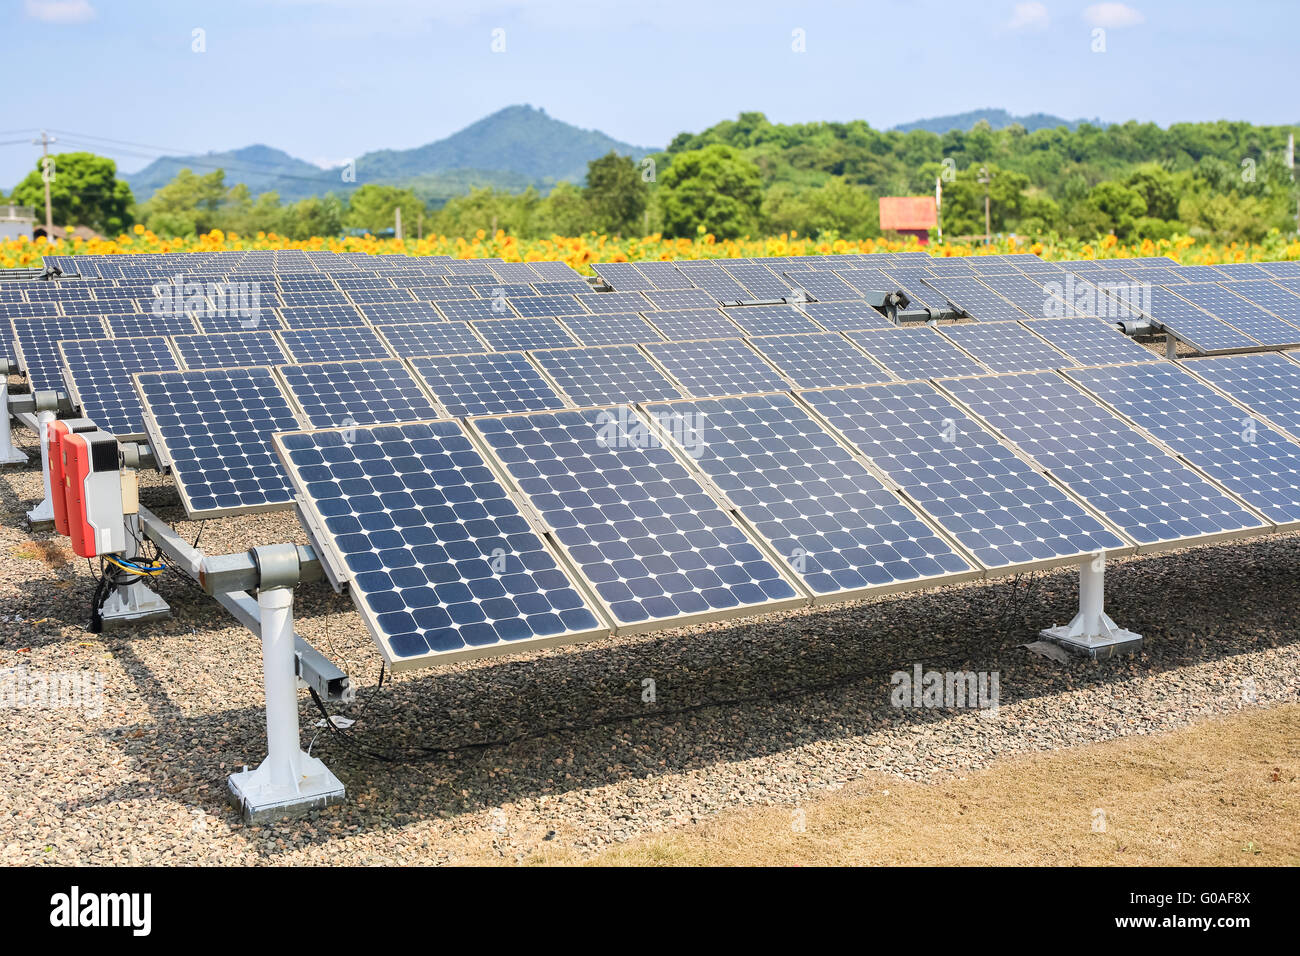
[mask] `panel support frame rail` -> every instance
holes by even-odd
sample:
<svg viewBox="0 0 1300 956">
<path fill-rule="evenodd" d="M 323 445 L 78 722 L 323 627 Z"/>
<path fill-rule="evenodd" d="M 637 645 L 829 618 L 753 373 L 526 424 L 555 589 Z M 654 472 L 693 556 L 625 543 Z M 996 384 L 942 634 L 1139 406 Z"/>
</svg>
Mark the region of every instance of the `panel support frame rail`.
<svg viewBox="0 0 1300 956">
<path fill-rule="evenodd" d="M 1079 588 L 1080 607 L 1078 613 L 1068 625 L 1051 627 L 1040 632 L 1040 638 L 1059 645 L 1071 653 L 1087 656 L 1095 660 L 1108 659 L 1118 654 L 1135 652 L 1142 647 L 1143 639 L 1141 635 L 1118 626 L 1104 611 L 1104 578 L 1106 557 L 1104 552 L 1097 552 L 1081 562 L 1079 566 L 1080 579 Z"/>
</svg>

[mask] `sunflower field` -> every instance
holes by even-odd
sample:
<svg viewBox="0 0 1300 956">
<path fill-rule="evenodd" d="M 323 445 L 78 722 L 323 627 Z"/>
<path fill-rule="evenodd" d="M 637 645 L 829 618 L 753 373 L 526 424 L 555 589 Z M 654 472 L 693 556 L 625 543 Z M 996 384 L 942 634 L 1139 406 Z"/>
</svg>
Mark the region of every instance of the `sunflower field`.
<svg viewBox="0 0 1300 956">
<path fill-rule="evenodd" d="M 1212 244 L 1187 237 L 1122 243 L 1110 234 L 1092 241 L 1050 239 L 1033 241 L 1014 237 L 1000 238 L 991 243 L 933 243 L 923 247 L 914 240 L 813 240 L 791 233 L 762 238 L 719 240 L 707 233 L 692 239 L 671 239 L 657 234 L 633 239 L 594 234 L 521 240 L 500 230 L 491 236 L 481 229 L 471 237 L 434 236 L 420 239 L 378 239 L 370 236 L 292 240 L 270 233 L 242 236 L 217 230 L 195 237 L 164 239 L 139 226 L 113 239 L 29 240 L 0 240 L 0 268 L 32 268 L 41 266 L 43 254 L 90 255 L 294 249 L 452 257 L 465 259 L 495 257 L 508 261 L 562 260 L 582 273 L 591 274 L 591 263 L 654 260 L 789 256 L 924 250 L 939 258 L 1030 251 L 1050 260 L 1108 258 L 1166 255 L 1183 264 L 1195 264 L 1300 259 L 1300 242 L 1274 232 L 1259 243 Z"/>
</svg>

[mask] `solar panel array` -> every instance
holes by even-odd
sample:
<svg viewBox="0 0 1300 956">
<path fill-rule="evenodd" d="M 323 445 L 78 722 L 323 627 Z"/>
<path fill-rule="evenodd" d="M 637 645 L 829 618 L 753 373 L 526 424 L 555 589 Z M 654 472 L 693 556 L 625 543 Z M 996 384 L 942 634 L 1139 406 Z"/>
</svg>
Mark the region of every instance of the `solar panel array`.
<svg viewBox="0 0 1300 956">
<path fill-rule="evenodd" d="M 1058 266 L 1024 254 L 943 261 L 907 254 L 601 264 L 599 292 L 562 263 L 513 263 L 295 252 L 68 258 L 64 268 L 89 277 L 3 289 L 0 311 L 33 387 L 70 387 L 85 414 L 122 438 L 149 437 L 193 517 L 303 504 L 315 542 L 334 558 L 385 656 L 399 667 L 889 590 L 1076 561 L 1091 553 L 1167 547 L 1300 524 L 1300 363 L 1272 349 L 1300 343 L 1300 277 L 1283 262 L 1186 269 L 1159 257 Z M 1172 363 L 1116 330 L 1116 317 L 1143 317 L 1201 351 L 1241 353 Z M 904 329 L 863 295 L 898 291 L 947 325 Z M 256 315 L 214 311 L 221 282 L 263 283 Z M 179 312 L 152 308 L 180 273 Z"/>
</svg>

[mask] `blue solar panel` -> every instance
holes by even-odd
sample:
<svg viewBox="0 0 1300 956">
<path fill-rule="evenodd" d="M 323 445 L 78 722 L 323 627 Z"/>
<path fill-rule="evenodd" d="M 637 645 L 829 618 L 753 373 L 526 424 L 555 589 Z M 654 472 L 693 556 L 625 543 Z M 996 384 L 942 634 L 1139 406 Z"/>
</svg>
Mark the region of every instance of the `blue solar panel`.
<svg viewBox="0 0 1300 956">
<path fill-rule="evenodd" d="M 872 361 L 842 336 L 832 333 L 816 333 L 807 335 L 769 336 L 750 339 L 750 344 L 800 388 L 813 388 L 869 384 L 893 380 L 892 376 Z"/>
<path fill-rule="evenodd" d="M 414 302 L 414 297 L 409 290 L 395 288 L 389 285 L 367 288 L 351 288 L 347 290 L 350 301 L 359 306 L 363 306 L 371 304 L 392 303 L 400 304 Z"/>
<path fill-rule="evenodd" d="M 574 302 L 579 302 L 593 313 L 614 313 L 637 312 L 645 311 L 648 307 L 646 298 L 639 292 L 611 292 L 607 293 L 598 293 L 574 298 Z"/>
<path fill-rule="evenodd" d="M 286 307 L 281 309 L 280 313 L 284 323 L 289 329 L 301 329 L 346 326 L 364 326 L 364 318 L 354 305 L 344 305 L 305 307 Z"/>
<path fill-rule="evenodd" d="M 923 583 L 936 578 L 967 574 L 973 567 L 914 511 L 891 492 L 788 395 L 776 394 L 651 406 L 646 410 L 675 438 L 720 491 L 814 594 L 843 599 L 847 594 Z M 702 434 L 695 436 L 689 423 L 698 423 Z M 692 437 L 707 438 L 694 444 Z"/>
<path fill-rule="evenodd" d="M 1168 289 L 1157 286 L 1150 288 L 1148 296 L 1149 302 L 1141 308 L 1144 313 L 1200 352 L 1230 351 L 1257 348 L 1259 343 L 1228 324 L 1202 310 Z"/>
<path fill-rule="evenodd" d="M 304 413 L 308 424 L 318 428 L 345 425 L 424 420 L 442 416 L 399 359 L 375 359 L 359 361 L 290 365 L 280 366 L 278 370 L 292 396 Z"/>
<path fill-rule="evenodd" d="M 1278 346 L 1300 344 L 1300 329 L 1283 321 L 1261 307 L 1233 293 L 1223 286 L 1195 284 L 1177 288 L 1177 294 L 1222 320 L 1259 343 Z"/>
<path fill-rule="evenodd" d="M 565 401 L 522 352 L 494 352 L 415 358 L 410 361 L 411 366 L 451 416 L 485 415 L 557 409 L 565 406 Z"/>
<path fill-rule="evenodd" d="M 638 269 L 652 284 L 658 290 L 676 290 L 689 289 L 693 287 L 690 279 L 678 271 L 674 262 L 666 261 L 646 261 L 636 263 Z"/>
<path fill-rule="evenodd" d="M 347 360 L 355 359 L 389 357 L 390 353 L 373 328 L 362 326 L 341 326 L 315 329 L 290 330 L 278 333 L 291 357 L 298 362 Z"/>
<path fill-rule="evenodd" d="M 593 269 L 600 278 L 614 290 L 623 291 L 650 290 L 654 287 L 631 262 L 592 263 Z"/>
<path fill-rule="evenodd" d="M 784 275 L 793 288 L 793 294 L 797 296 L 801 293 L 804 300 L 811 298 L 821 301 L 856 299 L 861 298 L 861 292 L 830 271 L 796 270 L 785 270 Z"/>
<path fill-rule="evenodd" d="M 468 323 L 460 322 L 437 321 L 424 323 L 380 326 L 378 330 L 395 355 L 405 358 L 428 355 L 445 355 L 480 351 L 484 346 L 482 342 L 473 332 Z"/>
<path fill-rule="evenodd" d="M 56 301 L 49 301 L 30 303 L 20 301 L 10 302 L 0 302 L 0 318 L 31 318 L 43 316 L 55 317 L 62 314 Z"/>
<path fill-rule="evenodd" d="M 27 375 L 31 390 L 61 390 L 65 388 L 61 372 L 62 365 L 57 346 L 61 339 L 81 339 L 106 337 L 104 326 L 99 319 L 86 316 L 72 317 L 24 318 L 9 320 L 13 331 L 16 358 Z"/>
<path fill-rule="evenodd" d="M 151 422 L 149 429 L 152 444 L 170 464 L 187 516 L 194 518 L 288 506 L 292 500 L 292 492 L 271 445 L 274 431 L 301 428 L 269 367 L 251 367 L 140 374 L 135 382 Z"/>
<path fill-rule="evenodd" d="M 1064 373 L 1101 397 L 1105 401 L 1255 509 L 1279 525 L 1300 521 L 1300 447 L 1211 389 L 1171 362 L 1163 362 L 1151 364 L 1070 370 Z"/>
<path fill-rule="evenodd" d="M 566 316 L 561 320 L 570 333 L 584 345 L 594 346 L 664 341 L 664 337 L 645 319 L 636 313 L 606 313 L 598 315 Z"/>
<path fill-rule="evenodd" d="M 715 309 L 674 310 L 644 313 L 649 321 L 670 341 L 686 341 L 698 339 L 741 337 L 742 331 L 720 311 Z"/>
<path fill-rule="evenodd" d="M 586 406 L 679 398 L 683 393 L 665 377 L 641 351 L 631 344 L 579 349 L 543 350 L 534 353 L 534 359 L 577 407 Z"/>
<path fill-rule="evenodd" d="M 505 262 L 493 266 L 493 270 L 502 281 L 510 283 L 529 283 L 539 279 L 538 275 L 527 263 L 517 262 Z"/>
<path fill-rule="evenodd" d="M 1291 260 L 1289 261 L 1269 262 L 1259 263 L 1260 267 L 1270 275 L 1281 278 L 1290 277 L 1300 277 L 1300 260 Z"/>
<path fill-rule="evenodd" d="M 577 279 L 582 281 L 582 275 L 565 263 L 557 260 L 529 261 L 528 265 L 540 276 L 549 281 L 559 281 Z"/>
<path fill-rule="evenodd" d="M 580 315 L 588 313 L 576 295 L 541 296 L 535 295 L 528 298 L 513 298 L 509 300 L 512 307 L 519 315 L 527 317 Z"/>
<path fill-rule="evenodd" d="M 542 296 L 584 294 L 594 293 L 594 287 L 585 281 L 578 279 L 531 283 L 537 294 Z"/>
<path fill-rule="evenodd" d="M 893 328 L 894 324 L 887 319 L 864 300 L 843 300 L 845 301 L 806 303 L 799 308 L 823 327 L 832 331 L 847 331 L 877 328 Z"/>
<path fill-rule="evenodd" d="M 1017 322 L 980 323 L 946 326 L 941 332 L 991 370 L 997 372 L 1011 372 L 1050 369 L 1073 365 L 1073 361 L 1039 338 Z"/>
<path fill-rule="evenodd" d="M 791 386 L 756 353 L 741 340 L 708 340 L 691 342 L 650 343 L 644 347 L 683 387 L 690 397 L 711 397 L 786 390 Z"/>
<path fill-rule="evenodd" d="M 480 297 L 492 299 L 502 297 L 510 299 L 521 298 L 532 298 L 538 295 L 530 283 L 519 283 L 497 282 L 472 287 Z"/>
<path fill-rule="evenodd" d="M 350 302 L 346 293 L 333 287 L 331 282 L 331 288 L 313 291 L 281 290 L 280 298 L 286 308 L 340 306 L 350 306 Z"/>
<path fill-rule="evenodd" d="M 1231 292 L 1279 317 L 1292 325 L 1300 326 L 1300 295 L 1267 279 L 1232 281 L 1225 285 Z"/>
<path fill-rule="evenodd" d="M 1160 356 L 1147 349 L 1102 320 L 1084 317 L 1074 318 L 1027 320 L 1022 323 L 1025 327 L 1069 355 L 1079 364 L 1090 365 L 1121 364 L 1144 361 L 1158 361 Z"/>
<path fill-rule="evenodd" d="M 100 316 L 116 313 L 136 313 L 136 304 L 135 299 L 128 297 L 98 297 L 94 299 L 60 299 L 59 303 L 64 315 L 69 316 L 81 315 Z"/>
<path fill-rule="evenodd" d="M 182 335 L 173 337 L 173 344 L 186 369 L 200 369 L 235 368 L 263 365 L 279 365 L 289 360 L 270 331 L 256 331 L 207 335 Z"/>
<path fill-rule="evenodd" d="M 197 333 L 198 329 L 193 320 L 186 316 L 176 316 L 129 313 L 107 315 L 103 317 L 111 335 L 115 337 L 131 337 L 155 335 L 185 335 Z"/>
<path fill-rule="evenodd" d="M 752 609 L 784 606 L 800 601 L 794 588 L 705 491 L 675 455 L 652 439 L 643 421 L 623 407 L 474 420 L 474 425 L 606 606 L 619 628 L 654 626 Z"/>
<path fill-rule="evenodd" d="M 446 319 L 460 321 L 503 319 L 517 315 L 505 298 L 495 299 L 469 299 L 449 300 L 439 299 L 434 302 L 436 306 Z"/>
<path fill-rule="evenodd" d="M 998 321 L 1017 320 L 1034 317 L 1020 309 L 996 293 L 988 286 L 973 276 L 951 276 L 926 279 L 925 283 L 939 292 L 956 307 L 977 320 L 986 321 Z"/>
<path fill-rule="evenodd" d="M 724 267 L 729 274 L 742 284 L 749 294 L 748 298 L 759 299 L 784 299 L 792 294 L 792 283 L 775 273 L 764 264 L 756 264 L 725 262 Z"/>
<path fill-rule="evenodd" d="M 942 385 L 972 410 L 1140 546 L 1188 542 L 1237 532 L 1263 530 L 1261 521 L 1203 477 L 1054 373 L 1035 373 L 947 381 Z"/>
<path fill-rule="evenodd" d="M 432 302 L 397 302 L 375 303 L 359 306 L 358 309 L 366 320 L 375 325 L 391 325 L 395 324 L 444 322 L 443 316 Z"/>
<path fill-rule="evenodd" d="M 1186 360 L 1185 367 L 1201 378 L 1296 437 L 1300 437 L 1300 365 L 1282 353 L 1265 352 Z"/>
<path fill-rule="evenodd" d="M 725 310 L 725 315 L 748 335 L 788 335 L 819 332 L 820 328 L 795 307 L 786 305 L 765 305 L 761 306 L 735 307 Z"/>
<path fill-rule="evenodd" d="M 858 345 L 880 364 L 901 379 L 921 379 L 985 373 L 986 370 L 931 327 L 872 330 L 846 333 L 847 337 Z"/>
<path fill-rule="evenodd" d="M 1043 565 L 1101 551 L 1127 549 L 1126 543 L 927 383 L 911 383 L 802 393 L 802 397 L 989 569 Z"/>
<path fill-rule="evenodd" d="M 1050 318 L 1061 317 L 1067 314 L 1065 299 L 1065 283 L 1054 274 L 1044 273 L 1031 277 L 1018 273 L 1013 275 L 990 275 L 981 277 L 980 281 L 1000 296 L 1013 304 L 1032 318 Z"/>
<path fill-rule="evenodd" d="M 175 370 L 179 367 L 164 336 L 131 338 L 64 340 L 59 344 L 62 365 L 69 373 L 77 402 L 84 416 L 92 420 L 101 429 L 121 439 L 145 437 L 143 414 L 131 377 L 135 372 Z"/>
<path fill-rule="evenodd" d="M 530 350 L 548 348 L 560 348 L 575 345 L 576 341 L 555 317 L 534 317 L 536 318 L 505 319 L 473 322 L 475 330 L 495 351 Z"/>
<path fill-rule="evenodd" d="M 202 332 L 211 333 L 254 331 L 261 330 L 265 331 L 278 330 L 285 327 L 274 310 L 260 305 L 255 311 L 250 308 L 246 313 L 231 309 L 221 313 L 205 312 L 197 315 L 196 319 Z"/>
<path fill-rule="evenodd" d="M 542 643 L 572 641 L 609 633 L 570 578 L 560 566 L 456 422 L 435 422 L 283 435 L 275 438 L 292 480 L 325 533 L 320 544 L 337 554 L 364 622 L 391 664 L 402 667 Z"/>
</svg>

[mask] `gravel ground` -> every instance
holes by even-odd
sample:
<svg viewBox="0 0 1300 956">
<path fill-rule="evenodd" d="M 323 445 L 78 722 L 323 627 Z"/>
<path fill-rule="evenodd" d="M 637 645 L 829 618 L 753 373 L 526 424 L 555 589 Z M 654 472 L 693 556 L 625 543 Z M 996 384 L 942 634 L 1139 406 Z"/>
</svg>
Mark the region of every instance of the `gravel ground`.
<svg viewBox="0 0 1300 956">
<path fill-rule="evenodd" d="M 86 634 L 92 578 L 60 537 L 29 534 L 24 514 L 40 497 L 39 471 L 9 467 L 0 477 L 0 668 L 25 667 L 30 674 L 74 671 L 103 677 L 103 711 L 9 709 L 0 757 L 0 864 L 375 864 L 524 862 L 542 846 L 566 846 L 584 854 L 646 832 L 695 821 L 731 807 L 792 804 L 872 771 L 928 782 L 965 774 L 997 758 L 1170 729 L 1244 707 L 1268 707 L 1300 698 L 1300 643 L 1296 631 L 1300 534 L 1119 561 L 1109 566 L 1107 611 L 1122 625 L 1146 635 L 1142 653 L 1109 662 L 1047 660 L 1021 648 L 1041 627 L 1069 620 L 1078 605 L 1074 571 L 966 585 L 425 670 L 391 679 L 375 693 L 381 661 L 350 604 L 323 585 L 302 586 L 296 604 L 298 631 L 341 665 L 359 686 L 357 743 L 397 759 L 368 759 L 322 728 L 309 697 L 300 699 L 304 738 L 348 787 L 348 803 L 287 824 L 245 827 L 226 801 L 225 776 L 264 755 L 258 640 L 183 578 L 166 578 L 159 585 L 175 617 L 134 631 Z M 890 674 L 918 662 L 928 669 L 998 672 L 1002 705 L 994 711 L 902 710 L 890 706 Z M 280 514 L 208 521 L 200 545 L 212 554 L 305 537 L 291 516 Z M 142 501 L 193 539 L 169 477 L 142 474 Z M 655 703 L 640 699 L 645 677 L 656 682 Z M 15 440 L 35 454 L 34 435 L 19 428 Z"/>
</svg>

